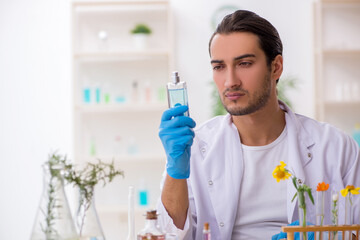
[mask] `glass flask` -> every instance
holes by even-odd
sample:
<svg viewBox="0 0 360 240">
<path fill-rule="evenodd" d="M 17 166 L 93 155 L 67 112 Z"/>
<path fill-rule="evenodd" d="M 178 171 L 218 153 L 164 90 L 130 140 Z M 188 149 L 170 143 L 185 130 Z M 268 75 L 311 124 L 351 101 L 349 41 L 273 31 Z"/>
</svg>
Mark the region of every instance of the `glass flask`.
<svg viewBox="0 0 360 240">
<path fill-rule="evenodd" d="M 52 165 L 49 163 L 43 164 L 43 192 L 40 200 L 40 204 L 38 208 L 30 239 L 33 240 L 73 240 L 78 239 L 78 235 L 71 214 L 67 198 L 65 192 L 64 187 L 63 174 L 64 174 L 62 166 L 58 165 Z"/>
<path fill-rule="evenodd" d="M 76 224 L 80 238 L 80 240 L 105 240 L 105 238 L 95 206 L 95 199 L 93 195 L 90 201 L 85 198 L 81 198 L 80 194 L 79 198 L 77 210 L 76 215 Z"/>
<path fill-rule="evenodd" d="M 137 240 L 165 240 L 165 234 L 161 231 L 157 225 L 157 215 L 156 210 L 148 210 L 146 214 L 146 219 L 145 228 L 140 231 L 137 236 Z"/>
</svg>

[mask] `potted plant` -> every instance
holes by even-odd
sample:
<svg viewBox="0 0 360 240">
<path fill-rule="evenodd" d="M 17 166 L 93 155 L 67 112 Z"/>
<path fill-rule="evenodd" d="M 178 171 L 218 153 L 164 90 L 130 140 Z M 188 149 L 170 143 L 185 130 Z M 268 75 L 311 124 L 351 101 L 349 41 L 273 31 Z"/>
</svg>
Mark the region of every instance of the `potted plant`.
<svg viewBox="0 0 360 240">
<path fill-rule="evenodd" d="M 147 25 L 143 23 L 138 23 L 140 24 L 136 24 L 134 28 L 130 31 L 133 36 L 135 48 L 138 50 L 141 50 L 146 48 L 147 46 L 148 38 L 149 36 L 152 32 L 151 28 Z"/>
</svg>

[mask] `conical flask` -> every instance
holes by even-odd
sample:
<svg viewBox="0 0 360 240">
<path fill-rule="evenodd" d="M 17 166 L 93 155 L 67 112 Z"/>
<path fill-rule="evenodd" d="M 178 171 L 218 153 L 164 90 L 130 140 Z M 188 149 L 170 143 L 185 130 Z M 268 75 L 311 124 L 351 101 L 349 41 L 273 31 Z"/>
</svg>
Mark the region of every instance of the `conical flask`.
<svg viewBox="0 0 360 240">
<path fill-rule="evenodd" d="M 92 196 L 90 201 L 83 196 L 84 195 L 79 194 L 79 198 L 77 211 L 76 216 L 76 224 L 80 238 L 82 240 L 105 240 L 103 232 L 99 219 L 95 206 L 95 198 L 96 197 Z"/>
<path fill-rule="evenodd" d="M 63 174 L 63 168 L 59 165 L 52 165 L 46 162 L 43 166 L 43 192 L 40 200 L 40 204 L 38 208 L 30 240 L 73 240 L 78 239 L 78 235 L 71 214 L 69 206 L 64 189 Z"/>
</svg>

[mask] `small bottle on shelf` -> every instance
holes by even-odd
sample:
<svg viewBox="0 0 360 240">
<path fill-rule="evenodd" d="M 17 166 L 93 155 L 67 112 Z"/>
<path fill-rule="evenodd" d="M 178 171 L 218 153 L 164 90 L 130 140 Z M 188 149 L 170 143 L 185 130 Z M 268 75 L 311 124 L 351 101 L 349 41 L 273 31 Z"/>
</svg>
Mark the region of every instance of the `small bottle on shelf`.
<svg viewBox="0 0 360 240">
<path fill-rule="evenodd" d="M 137 240 L 149 240 L 147 239 L 156 240 L 165 240 L 165 234 L 161 231 L 157 225 L 157 214 L 156 210 L 148 210 L 146 214 L 146 221 L 144 229 L 143 229 L 139 232 L 137 236 Z"/>
<path fill-rule="evenodd" d="M 150 82 L 148 81 L 146 81 L 145 84 L 145 101 L 146 103 L 150 103 L 152 101 L 151 90 Z"/>
<path fill-rule="evenodd" d="M 211 234 L 210 227 L 208 222 L 206 222 L 205 224 L 204 222 L 203 235 L 203 240 L 211 240 Z"/>
<path fill-rule="evenodd" d="M 94 91 L 95 89 L 94 95 L 95 93 L 94 100 L 95 98 L 95 103 L 99 104 L 100 102 L 101 104 L 101 88 L 99 84 L 96 84 L 95 87 Z"/>
<path fill-rule="evenodd" d="M 83 86 L 82 85 L 83 97 L 83 103 L 87 104 L 91 103 L 91 90 L 90 85 L 87 80 L 88 79 L 85 79 L 82 84 Z"/>
<path fill-rule="evenodd" d="M 134 80 L 132 83 L 132 102 L 134 103 L 138 103 L 138 84 L 137 80 Z"/>
</svg>

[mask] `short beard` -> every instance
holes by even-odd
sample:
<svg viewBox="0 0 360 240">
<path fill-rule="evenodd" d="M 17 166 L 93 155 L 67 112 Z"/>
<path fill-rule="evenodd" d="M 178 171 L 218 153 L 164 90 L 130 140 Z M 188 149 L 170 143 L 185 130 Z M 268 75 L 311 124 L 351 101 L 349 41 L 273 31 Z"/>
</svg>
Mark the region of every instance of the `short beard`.
<svg viewBox="0 0 360 240">
<path fill-rule="evenodd" d="M 244 107 L 243 108 L 239 107 L 228 108 L 224 103 L 225 94 L 229 89 L 225 90 L 223 97 L 222 103 L 227 112 L 234 116 L 238 116 L 247 115 L 255 112 L 259 110 L 265 106 L 269 100 L 271 92 L 271 87 L 270 74 L 267 74 L 264 79 L 263 84 L 263 88 L 259 91 L 255 92 L 249 102 L 248 106 Z M 238 88 L 230 89 L 233 91 L 239 91 L 247 93 L 249 92 L 239 87 Z"/>
</svg>

